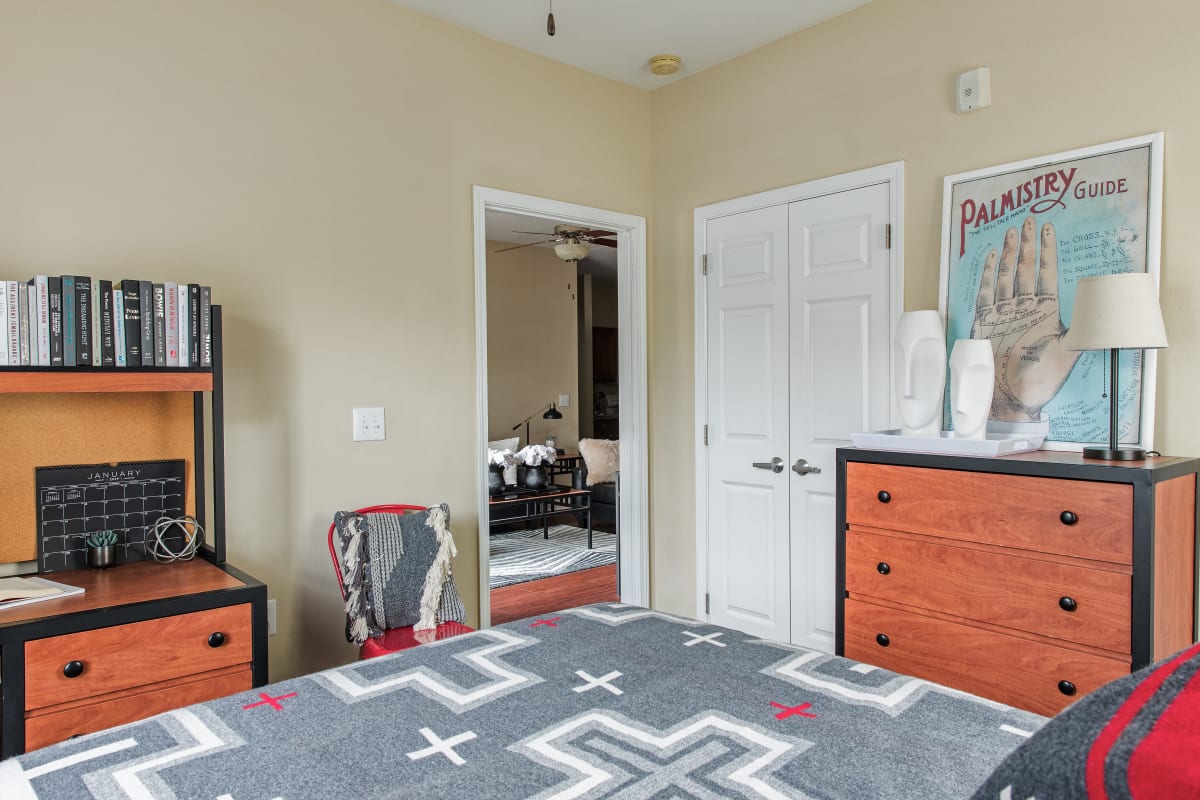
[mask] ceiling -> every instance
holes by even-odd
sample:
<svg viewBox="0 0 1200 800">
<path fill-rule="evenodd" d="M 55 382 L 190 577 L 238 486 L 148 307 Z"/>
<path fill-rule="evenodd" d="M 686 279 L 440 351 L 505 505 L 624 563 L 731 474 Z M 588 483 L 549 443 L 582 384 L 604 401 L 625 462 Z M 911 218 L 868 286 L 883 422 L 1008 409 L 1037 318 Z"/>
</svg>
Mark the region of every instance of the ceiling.
<svg viewBox="0 0 1200 800">
<path fill-rule="evenodd" d="M 503 242 L 514 244 L 524 244 L 540 241 L 542 237 L 520 234 L 514 231 L 539 231 L 552 232 L 555 225 L 564 221 L 491 210 L 485 212 L 485 230 L 487 240 L 492 243 Z M 618 260 L 616 248 L 592 244 L 588 256 L 578 263 L 578 273 L 596 275 L 615 280 Z M 552 248 L 554 243 L 534 245 L 538 247 Z M 489 252 L 499 247 L 488 247 Z"/>
<path fill-rule="evenodd" d="M 431 16 L 487 37 L 608 78 L 644 89 L 654 89 L 728 60 L 783 37 L 866 4 L 870 0 L 603 0 L 552 0 L 557 32 L 553 38 L 546 34 L 546 19 L 551 0 L 390 0 L 397 5 Z M 648 58 L 664 52 L 682 57 L 681 70 L 672 76 L 655 76 L 649 69 Z"/>
</svg>

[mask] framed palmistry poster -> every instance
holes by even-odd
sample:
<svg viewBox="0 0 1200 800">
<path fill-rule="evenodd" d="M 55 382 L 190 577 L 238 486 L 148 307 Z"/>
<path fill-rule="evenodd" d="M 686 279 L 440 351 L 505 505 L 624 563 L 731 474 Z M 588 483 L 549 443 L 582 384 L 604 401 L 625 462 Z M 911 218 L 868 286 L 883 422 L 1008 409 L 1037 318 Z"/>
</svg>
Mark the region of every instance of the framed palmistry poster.
<svg viewBox="0 0 1200 800">
<path fill-rule="evenodd" d="M 1044 448 L 1072 450 L 1109 441 L 1108 351 L 1068 351 L 1062 343 L 1071 321 L 1076 285 L 1084 277 L 1129 272 L 1159 272 L 1163 134 L 1154 134 L 947 177 L 944 184 L 940 290 L 940 310 L 946 323 L 948 349 L 960 338 L 991 339 L 995 356 L 995 387 L 988 430 L 1003 433 L 1047 433 Z M 1155 351 L 1124 350 L 1119 357 L 1119 440 L 1151 449 L 1153 436 Z M 945 428 L 951 427 L 947 404 Z"/>
</svg>

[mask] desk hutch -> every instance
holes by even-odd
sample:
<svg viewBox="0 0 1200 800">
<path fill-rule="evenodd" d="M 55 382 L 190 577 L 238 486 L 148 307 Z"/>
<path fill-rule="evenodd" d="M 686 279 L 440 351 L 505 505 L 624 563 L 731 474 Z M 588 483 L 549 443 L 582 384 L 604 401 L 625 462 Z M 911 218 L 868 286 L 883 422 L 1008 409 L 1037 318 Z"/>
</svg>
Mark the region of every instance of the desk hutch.
<svg viewBox="0 0 1200 800">
<path fill-rule="evenodd" d="M 205 526 L 205 545 L 196 560 L 166 564 L 144 561 L 98 570 L 55 572 L 47 577 L 86 589 L 83 594 L 0 610 L 0 757 L 7 757 L 75 736 L 267 683 L 266 585 L 226 563 L 224 480 L 221 308 L 212 306 L 212 366 L 202 368 L 0 367 L 0 431 L 5 453 L 0 462 L 0 563 L 27 562 L 37 558 L 34 467 L 43 466 L 185 458 L 189 488 L 184 505 Z"/>
</svg>

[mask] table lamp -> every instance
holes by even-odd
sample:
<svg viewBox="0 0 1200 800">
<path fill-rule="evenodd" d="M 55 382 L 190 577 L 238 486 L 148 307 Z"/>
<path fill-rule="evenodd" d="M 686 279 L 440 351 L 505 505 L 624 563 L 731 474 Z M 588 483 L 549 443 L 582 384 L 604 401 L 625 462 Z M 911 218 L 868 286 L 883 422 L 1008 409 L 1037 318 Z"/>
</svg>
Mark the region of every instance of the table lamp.
<svg viewBox="0 0 1200 800">
<path fill-rule="evenodd" d="M 1110 384 L 1108 388 L 1110 401 L 1109 446 L 1084 448 L 1082 457 L 1112 461 L 1136 461 L 1146 458 L 1141 448 L 1119 448 L 1118 404 L 1118 350 L 1123 349 L 1154 349 L 1167 347 L 1167 338 L 1159 304 L 1156 277 L 1149 273 L 1123 273 L 1085 278 L 1077 284 L 1071 325 L 1062 343 L 1068 350 L 1110 350 Z"/>
<path fill-rule="evenodd" d="M 553 401 L 545 409 L 542 418 L 546 420 L 559 420 L 563 419 L 563 415 L 557 408 Z M 516 431 L 524 425 L 525 431 L 525 441 L 527 446 L 532 443 L 529 436 L 530 430 L 530 422 L 534 415 L 532 414 L 520 422 L 513 426 L 512 430 Z"/>
</svg>

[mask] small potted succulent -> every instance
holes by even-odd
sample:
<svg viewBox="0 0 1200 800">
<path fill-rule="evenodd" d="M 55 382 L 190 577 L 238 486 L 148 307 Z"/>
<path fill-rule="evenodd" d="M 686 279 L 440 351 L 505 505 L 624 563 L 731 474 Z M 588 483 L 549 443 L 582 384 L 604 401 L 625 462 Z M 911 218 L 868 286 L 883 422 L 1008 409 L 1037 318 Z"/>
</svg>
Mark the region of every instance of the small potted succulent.
<svg viewBox="0 0 1200 800">
<path fill-rule="evenodd" d="M 116 560 L 116 546 L 118 538 L 117 533 L 111 530 L 105 530 L 91 533 L 87 536 L 85 542 L 87 549 L 87 562 L 90 567 L 100 569 L 112 566 Z"/>
</svg>

